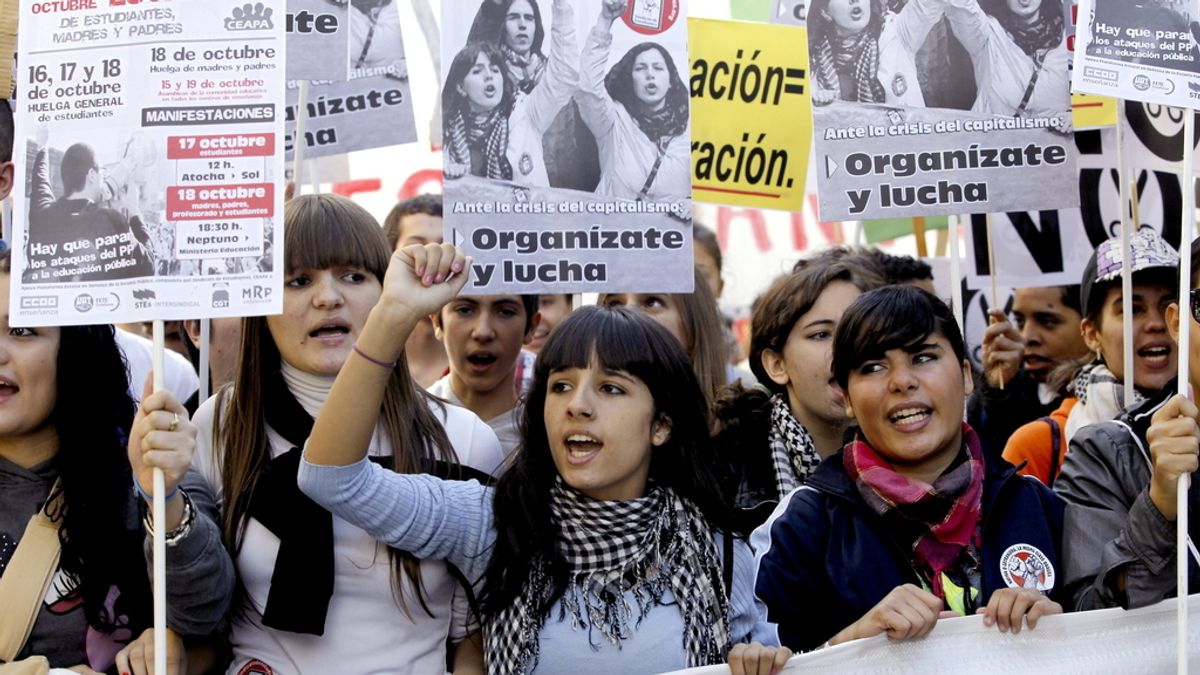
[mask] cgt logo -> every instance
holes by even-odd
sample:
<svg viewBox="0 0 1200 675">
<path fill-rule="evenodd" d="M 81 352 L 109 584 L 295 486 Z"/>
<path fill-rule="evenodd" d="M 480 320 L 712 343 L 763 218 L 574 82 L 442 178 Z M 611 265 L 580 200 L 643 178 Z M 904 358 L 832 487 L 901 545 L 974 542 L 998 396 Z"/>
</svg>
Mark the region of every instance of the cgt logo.
<svg viewBox="0 0 1200 675">
<path fill-rule="evenodd" d="M 212 308 L 228 308 L 230 303 L 228 290 L 222 285 L 214 288 L 212 295 Z"/>
<path fill-rule="evenodd" d="M 20 307 L 23 309 L 56 309 L 58 306 L 58 296 L 25 296 L 20 299 Z"/>
<path fill-rule="evenodd" d="M 273 9 L 265 7 L 262 2 L 252 4 L 246 3 L 240 7 L 234 7 L 230 16 L 224 20 L 226 30 L 237 31 L 269 30 L 273 28 L 271 17 L 273 13 Z"/>
<path fill-rule="evenodd" d="M 268 286 L 255 285 L 242 289 L 241 295 L 244 302 L 264 302 L 269 301 L 272 295 L 273 289 Z"/>
</svg>

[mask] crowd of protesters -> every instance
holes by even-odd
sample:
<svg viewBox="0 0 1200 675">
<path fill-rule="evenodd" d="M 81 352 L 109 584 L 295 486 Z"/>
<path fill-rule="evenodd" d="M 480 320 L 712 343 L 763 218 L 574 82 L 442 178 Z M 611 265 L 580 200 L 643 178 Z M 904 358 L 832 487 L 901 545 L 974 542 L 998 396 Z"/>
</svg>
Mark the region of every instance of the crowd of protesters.
<svg viewBox="0 0 1200 675">
<path fill-rule="evenodd" d="M 215 395 L 199 401 L 192 382 L 151 394 L 142 347 L 112 327 L 16 328 L 8 326 L 9 253 L 0 267 L 0 599 L 28 574 L 37 528 L 51 527 L 50 594 L 32 599 L 29 613 L 0 610 L 0 674 L 21 666 L 129 674 L 149 672 L 153 657 L 148 541 L 152 468 L 165 472 L 169 667 L 176 673 L 561 673 L 657 672 L 727 662 L 734 673 L 776 673 L 792 654 L 882 634 L 894 640 L 920 639 L 948 615 L 983 614 L 985 625 L 1016 633 L 1055 613 L 1153 604 L 1174 594 L 1177 477 L 1197 470 L 1197 406 L 1173 393 L 1178 348 L 1191 350 L 1191 387 L 1200 386 L 1200 296 L 1181 309 L 1175 300 L 1180 282 L 1196 286 L 1200 269 L 1179 270 L 1177 253 L 1149 230 L 1134 238 L 1133 306 L 1122 303 L 1119 246 L 1102 243 L 1077 287 L 1017 289 L 1011 315 L 997 311 L 982 338 L 982 370 L 973 369 L 961 329 L 919 261 L 848 246 L 815 252 L 773 281 L 752 306 L 747 371 L 737 368 L 715 296 L 721 292 L 720 248 L 698 245 L 695 292 L 687 294 L 605 292 L 588 308 L 569 295 L 460 295 L 469 273 L 462 251 L 441 241 L 441 203 L 427 195 L 399 204 L 382 226 L 351 199 L 303 194 L 285 205 L 283 314 L 212 322 L 209 368 Z M 0 187 L 11 188 L 11 114 L 0 107 L 2 165 Z M 1123 364 L 1122 313 L 1133 312 L 1133 371 Z M 200 324 L 183 322 L 183 344 L 194 358 Z M 1190 345 L 1177 345 L 1180 321 L 1193 321 Z M 1135 399 L 1124 401 L 1124 378 L 1133 380 Z M 29 628 L 13 645 L 11 621 Z"/>
</svg>

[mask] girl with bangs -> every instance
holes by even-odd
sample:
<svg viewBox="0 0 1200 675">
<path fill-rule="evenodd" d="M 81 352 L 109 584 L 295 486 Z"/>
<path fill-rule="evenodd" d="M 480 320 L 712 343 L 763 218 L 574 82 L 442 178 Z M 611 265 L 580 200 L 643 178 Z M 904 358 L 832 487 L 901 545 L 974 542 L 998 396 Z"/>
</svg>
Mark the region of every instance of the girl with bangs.
<svg viewBox="0 0 1200 675">
<path fill-rule="evenodd" d="M 398 250 L 385 279 L 383 295 L 358 338 L 358 348 L 342 370 L 305 451 L 300 472 L 300 488 L 329 510 L 360 525 L 380 541 L 427 558 L 444 558 L 483 581 L 482 602 L 486 665 L 491 673 L 560 673 L 659 672 L 729 661 L 735 672 L 767 673 L 782 666 L 789 651 L 745 642 L 752 637 L 771 641 L 767 625 L 759 623 L 750 592 L 751 560 L 745 543 L 727 534 L 728 512 L 713 476 L 704 397 L 680 344 L 659 325 L 637 313 L 622 308 L 590 307 L 575 311 L 552 333 L 539 356 L 523 422 L 523 442 L 493 490 L 476 483 L 383 472 L 364 459 L 375 419 L 370 410 L 382 396 L 406 337 L 418 320 L 454 297 L 465 283 L 469 263 L 453 245 L 431 245 Z"/>
<path fill-rule="evenodd" d="M 552 0 L 551 51 L 549 60 L 536 68 L 536 76 L 516 81 L 507 63 L 503 49 L 489 41 L 469 42 L 454 58 L 448 71 L 443 92 L 443 108 L 446 121 L 446 178 L 455 179 L 467 174 L 526 185 L 545 187 L 550 186 L 543 146 L 543 136 L 569 100 L 578 83 L 577 52 L 573 9 L 570 0 Z"/>
<path fill-rule="evenodd" d="M 197 410 L 199 441 L 196 463 L 222 504 L 224 543 L 235 562 L 240 590 L 232 614 L 230 640 L 233 653 L 227 672 L 299 673 L 388 672 L 405 663 L 412 672 L 443 672 L 448 638 L 462 639 L 465 610 L 451 616 L 456 579 L 446 564 L 423 560 L 404 550 L 383 549 L 366 532 L 321 508 L 298 491 L 296 477 L 301 450 L 334 382 L 379 297 L 390 248 L 381 228 L 365 210 L 346 199 L 329 194 L 294 197 L 285 207 L 284 244 L 288 255 L 282 315 L 245 318 L 235 380 Z M 502 458 L 496 436 L 477 417 L 463 409 L 442 405 L 414 385 L 401 358 L 370 408 L 372 432 L 362 451 L 388 472 L 485 477 L 497 467 Z"/>
<path fill-rule="evenodd" d="M 1065 596 L 1061 565 L 1063 502 L 1039 482 L 1024 479 L 994 451 L 983 447 L 973 428 L 962 422 L 965 399 L 973 384 L 961 334 L 949 309 L 931 293 L 901 284 L 864 293 L 845 310 L 833 341 L 833 373 L 845 393 L 845 411 L 860 427 L 854 440 L 819 465 L 804 486 L 788 495 L 751 538 L 758 557 L 756 593 L 786 646 L 805 651 L 884 633 L 891 639 L 915 639 L 930 633 L 940 616 L 983 614 L 985 624 L 1016 633 L 1025 625 L 1033 629 L 1041 616 L 1062 612 L 1058 599 Z"/>
</svg>

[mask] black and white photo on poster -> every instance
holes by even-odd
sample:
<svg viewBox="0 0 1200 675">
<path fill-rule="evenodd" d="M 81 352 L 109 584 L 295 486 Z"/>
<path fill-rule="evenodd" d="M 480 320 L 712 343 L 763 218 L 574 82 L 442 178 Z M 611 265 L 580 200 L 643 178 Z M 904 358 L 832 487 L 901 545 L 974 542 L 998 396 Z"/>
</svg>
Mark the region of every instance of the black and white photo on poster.
<svg viewBox="0 0 1200 675">
<path fill-rule="evenodd" d="M 1030 287 L 1078 284 L 1092 251 L 1105 240 L 1121 235 L 1121 184 L 1118 176 L 1117 129 L 1108 128 L 1075 133 L 1078 150 L 1080 208 L 1031 212 L 992 213 L 992 242 L 997 269 L 996 282 L 999 286 Z M 1181 236 L 1182 190 L 1178 172 L 1182 155 L 1183 109 L 1125 100 L 1125 157 L 1129 168 L 1125 189 L 1136 188 L 1138 221 L 1134 229 L 1150 228 L 1159 233 L 1167 243 L 1178 250 Z M 991 283 L 985 215 L 972 215 L 966 229 L 966 282 L 970 289 L 987 288 Z"/>
<path fill-rule="evenodd" d="M 351 70 L 349 59 L 351 24 L 350 3 L 346 0 L 289 0 L 287 4 L 286 32 L 287 36 L 287 56 L 286 77 L 290 80 L 319 80 L 338 81 L 347 79 Z M 338 58 L 345 53 L 346 58 Z"/>
<path fill-rule="evenodd" d="M 349 80 L 313 82 L 308 89 L 304 135 L 306 146 L 304 157 L 311 158 L 342 154 L 354 151 L 409 143 L 417 139 L 409 79 L 401 30 L 398 0 L 349 0 L 349 48 L 348 52 Z M 299 81 L 290 81 L 287 88 L 286 155 L 290 161 L 293 154 L 301 88 Z M 325 0 L 343 5 L 345 0 Z"/>
<path fill-rule="evenodd" d="M 814 0 L 808 7 L 808 24 L 821 219 L 857 219 L 949 214 L 1021 207 L 1062 208 L 1078 204 L 1072 189 L 1074 166 L 1063 5 L 1057 0 Z"/>
<path fill-rule="evenodd" d="M 1072 82 L 1076 91 L 1193 108 L 1200 107 L 1200 18 L 1195 0 L 1080 0 L 1075 69 Z"/>
<path fill-rule="evenodd" d="M 112 138 L 51 139 L 47 125 L 40 125 L 26 145 L 25 157 L 29 167 L 24 187 L 28 212 L 24 241 L 27 264 L 22 277 L 27 284 L 121 279 L 154 276 L 156 258 L 170 259 L 171 228 L 161 221 L 163 185 L 157 180 L 159 154 L 151 137 L 137 130 L 118 143 Z"/>
<path fill-rule="evenodd" d="M 443 116 L 446 226 L 475 258 L 476 274 L 467 292 L 592 291 L 602 289 L 681 291 L 691 289 L 690 256 L 691 177 L 689 92 L 684 79 L 687 62 L 685 7 L 676 0 L 447 0 L 443 4 Z"/>
</svg>

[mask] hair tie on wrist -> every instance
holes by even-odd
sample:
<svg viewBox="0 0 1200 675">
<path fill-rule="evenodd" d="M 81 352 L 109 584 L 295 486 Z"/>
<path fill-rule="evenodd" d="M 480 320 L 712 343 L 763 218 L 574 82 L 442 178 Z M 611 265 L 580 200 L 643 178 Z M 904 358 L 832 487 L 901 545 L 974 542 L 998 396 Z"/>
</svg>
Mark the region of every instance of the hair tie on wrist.
<svg viewBox="0 0 1200 675">
<path fill-rule="evenodd" d="M 391 369 L 396 367 L 399 361 L 388 362 L 374 358 L 365 353 L 355 344 L 352 347 L 354 352 L 364 359 L 374 364 L 384 368 Z"/>
<path fill-rule="evenodd" d="M 134 478 L 133 485 L 137 493 L 147 502 L 152 502 L 153 498 L 142 489 L 138 481 Z M 179 486 L 177 485 L 164 499 L 164 503 L 174 498 L 179 492 Z"/>
</svg>

